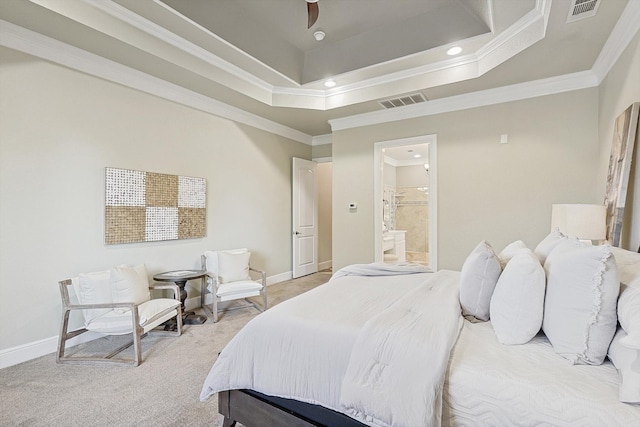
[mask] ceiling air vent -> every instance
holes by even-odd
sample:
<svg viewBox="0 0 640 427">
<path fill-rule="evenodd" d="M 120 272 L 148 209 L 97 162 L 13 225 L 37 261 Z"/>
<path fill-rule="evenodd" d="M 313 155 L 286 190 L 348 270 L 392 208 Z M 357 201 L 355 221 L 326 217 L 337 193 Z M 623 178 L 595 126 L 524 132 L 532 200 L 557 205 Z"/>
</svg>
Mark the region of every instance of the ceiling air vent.
<svg viewBox="0 0 640 427">
<path fill-rule="evenodd" d="M 422 93 L 416 93 L 414 94 L 406 95 L 401 97 L 389 99 L 378 101 L 381 106 L 387 109 L 420 103 L 425 102 L 427 100 Z"/>
<path fill-rule="evenodd" d="M 591 17 L 595 15 L 600 4 L 602 0 L 572 0 L 569 10 L 569 13 L 567 19 L 567 23 L 571 22 L 585 18 Z"/>
</svg>

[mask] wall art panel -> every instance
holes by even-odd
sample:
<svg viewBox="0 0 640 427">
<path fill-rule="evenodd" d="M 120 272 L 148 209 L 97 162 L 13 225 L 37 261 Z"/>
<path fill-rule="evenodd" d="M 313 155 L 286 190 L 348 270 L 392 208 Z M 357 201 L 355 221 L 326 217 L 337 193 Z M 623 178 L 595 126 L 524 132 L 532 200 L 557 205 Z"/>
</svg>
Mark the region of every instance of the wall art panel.
<svg viewBox="0 0 640 427">
<path fill-rule="evenodd" d="M 106 167 L 105 172 L 105 244 L 116 244 L 197 238 L 206 237 L 206 179 L 200 178 Z"/>
</svg>

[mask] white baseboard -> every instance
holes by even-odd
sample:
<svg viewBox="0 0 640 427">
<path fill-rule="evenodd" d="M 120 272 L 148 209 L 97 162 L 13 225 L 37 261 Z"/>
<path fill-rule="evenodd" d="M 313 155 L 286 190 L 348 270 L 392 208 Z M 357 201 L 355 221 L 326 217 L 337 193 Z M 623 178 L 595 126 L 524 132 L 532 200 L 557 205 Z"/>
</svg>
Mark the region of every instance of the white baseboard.
<svg viewBox="0 0 640 427">
<path fill-rule="evenodd" d="M 55 336 L 41 340 L 2 350 L 0 350 L 0 369 L 28 361 L 57 351 L 58 340 L 58 336 Z M 91 332 L 87 332 L 68 341 L 67 347 L 73 346 L 99 338 L 104 335 Z M 288 280 L 292 278 L 292 272 L 288 271 L 277 275 L 267 277 L 267 284 L 268 286 Z M 186 310 L 192 311 L 200 307 L 200 295 L 185 300 L 185 306 Z M 207 295 L 209 298 L 204 301 L 211 303 L 211 296 Z"/>
<path fill-rule="evenodd" d="M 0 369 L 19 364 L 57 351 L 58 341 L 58 336 L 54 336 L 49 338 L 6 349 L 0 351 Z M 99 338 L 104 335 L 92 332 L 86 332 L 81 335 L 68 340 L 67 344 L 67 348 Z"/>
<path fill-rule="evenodd" d="M 318 264 L 318 271 L 320 271 L 332 268 L 332 260 L 328 260 L 330 261 L 320 262 Z"/>
</svg>

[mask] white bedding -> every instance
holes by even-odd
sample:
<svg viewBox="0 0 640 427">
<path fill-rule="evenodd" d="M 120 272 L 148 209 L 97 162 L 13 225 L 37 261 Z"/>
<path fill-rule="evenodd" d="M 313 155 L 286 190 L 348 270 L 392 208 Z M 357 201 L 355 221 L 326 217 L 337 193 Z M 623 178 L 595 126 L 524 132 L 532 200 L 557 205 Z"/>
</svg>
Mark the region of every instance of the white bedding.
<svg viewBox="0 0 640 427">
<path fill-rule="evenodd" d="M 378 277 L 347 276 L 336 279 L 300 296 L 271 308 L 250 322 L 224 349 L 208 375 L 200 396 L 202 401 L 218 391 L 248 388 L 267 394 L 317 404 L 344 413 L 345 409 L 341 405 L 341 390 L 354 346 L 365 324 L 404 296 L 431 279 L 437 284 L 439 276 L 459 281 L 459 272 L 442 272 Z M 555 353 L 542 333 L 527 344 L 510 346 L 498 343 L 490 322 L 474 324 L 464 320 L 462 329 L 451 353 L 443 390 L 442 426 L 530 426 L 537 425 L 572 426 L 640 426 L 640 406 L 618 402 L 618 374 L 609 361 L 600 366 L 574 365 Z M 416 381 L 416 375 L 400 379 L 405 384 Z M 375 425 L 372 419 L 365 424 Z"/>
<path fill-rule="evenodd" d="M 317 404 L 342 412 L 340 405 L 340 390 L 353 346 L 360 330 L 367 321 L 381 312 L 407 293 L 424 283 L 433 273 L 422 273 L 397 276 L 375 277 L 348 276 L 333 280 L 293 299 L 279 304 L 261 314 L 248 323 L 230 342 L 220 354 L 205 381 L 200 397 L 202 401 L 218 391 L 234 389 L 252 389 L 265 394 Z"/>
<path fill-rule="evenodd" d="M 541 333 L 528 343 L 521 345 L 503 345 L 498 342 L 490 322 L 472 323 L 465 321 L 456 345 L 452 352 L 444 391 L 443 426 L 582 426 L 640 426 L 640 405 L 622 404 L 618 399 L 619 383 L 616 368 L 607 360 L 600 366 L 584 365 L 571 365 L 569 361 L 556 354 L 546 337 Z"/>
</svg>

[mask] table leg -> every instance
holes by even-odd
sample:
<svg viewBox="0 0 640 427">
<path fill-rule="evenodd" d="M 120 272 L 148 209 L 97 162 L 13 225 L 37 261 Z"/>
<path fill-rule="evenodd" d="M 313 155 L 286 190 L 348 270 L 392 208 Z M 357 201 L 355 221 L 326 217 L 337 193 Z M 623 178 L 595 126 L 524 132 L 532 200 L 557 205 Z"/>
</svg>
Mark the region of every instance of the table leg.
<svg viewBox="0 0 640 427">
<path fill-rule="evenodd" d="M 186 284 L 188 280 L 181 280 L 175 282 L 180 289 L 180 295 L 181 303 L 183 314 L 183 324 L 192 325 L 200 325 L 204 323 L 207 319 L 207 317 L 202 315 L 196 315 L 194 311 L 185 312 L 185 301 L 187 297 Z"/>
</svg>

